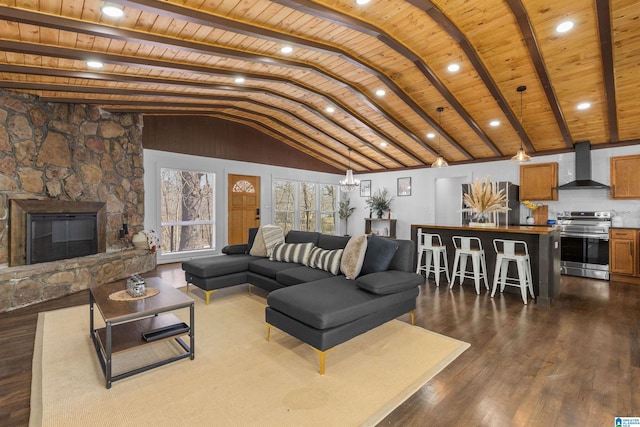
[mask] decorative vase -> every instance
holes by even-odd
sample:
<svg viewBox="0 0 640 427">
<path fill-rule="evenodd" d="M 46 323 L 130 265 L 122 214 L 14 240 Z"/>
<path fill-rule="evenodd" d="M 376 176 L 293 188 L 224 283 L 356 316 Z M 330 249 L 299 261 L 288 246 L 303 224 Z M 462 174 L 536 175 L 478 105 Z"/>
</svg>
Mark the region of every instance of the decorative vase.
<svg viewBox="0 0 640 427">
<path fill-rule="evenodd" d="M 149 248 L 147 240 L 147 236 L 144 233 L 140 232 L 133 236 L 131 241 L 134 247 L 138 249 L 147 249 Z"/>
<path fill-rule="evenodd" d="M 479 227 L 491 227 L 496 225 L 491 221 L 489 212 L 474 212 L 469 224 L 470 226 Z"/>
<path fill-rule="evenodd" d="M 378 210 L 377 213 L 377 218 L 380 219 L 381 219 L 383 215 L 383 211 L 382 210 Z"/>
</svg>

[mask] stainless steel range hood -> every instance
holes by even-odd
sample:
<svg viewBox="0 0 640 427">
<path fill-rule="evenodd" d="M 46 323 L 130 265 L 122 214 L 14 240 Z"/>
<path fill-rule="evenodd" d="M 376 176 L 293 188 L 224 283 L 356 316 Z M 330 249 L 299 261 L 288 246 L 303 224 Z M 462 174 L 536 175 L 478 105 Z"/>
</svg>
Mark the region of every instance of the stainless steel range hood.
<svg viewBox="0 0 640 427">
<path fill-rule="evenodd" d="M 574 143 L 575 153 L 575 180 L 566 184 L 557 187 L 558 190 L 569 190 L 592 189 L 609 189 L 609 186 L 598 182 L 591 179 L 591 149 L 589 141 Z"/>
</svg>

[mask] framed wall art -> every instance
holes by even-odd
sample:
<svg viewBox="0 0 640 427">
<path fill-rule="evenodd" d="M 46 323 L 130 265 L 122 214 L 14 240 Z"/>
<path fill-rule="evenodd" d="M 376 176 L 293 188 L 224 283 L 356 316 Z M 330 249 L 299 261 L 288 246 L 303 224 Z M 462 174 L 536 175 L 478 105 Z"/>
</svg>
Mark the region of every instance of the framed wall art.
<svg viewBox="0 0 640 427">
<path fill-rule="evenodd" d="M 370 197 L 371 195 L 371 180 L 362 180 L 360 183 L 360 196 L 363 197 Z"/>
<path fill-rule="evenodd" d="M 398 178 L 397 181 L 397 195 L 400 196 L 411 196 L 411 177 L 405 177 L 403 178 Z"/>
</svg>

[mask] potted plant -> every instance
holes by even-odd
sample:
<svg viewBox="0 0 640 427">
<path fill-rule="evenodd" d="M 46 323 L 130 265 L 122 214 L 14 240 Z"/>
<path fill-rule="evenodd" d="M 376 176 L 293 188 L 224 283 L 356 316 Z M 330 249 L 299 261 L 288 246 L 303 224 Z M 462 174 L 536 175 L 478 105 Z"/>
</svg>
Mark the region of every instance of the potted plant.
<svg viewBox="0 0 640 427">
<path fill-rule="evenodd" d="M 348 198 L 339 202 L 339 207 L 338 214 L 341 219 L 345 220 L 345 235 L 348 235 L 348 219 L 353 213 L 357 208 L 350 206 L 350 199 Z"/>
<path fill-rule="evenodd" d="M 369 206 L 372 211 L 375 211 L 378 218 L 382 218 L 383 212 L 390 210 L 390 206 L 393 199 L 393 197 L 389 195 L 389 191 L 387 188 L 383 188 L 382 191 L 379 189 L 370 197 L 366 201 L 367 206 Z"/>
</svg>

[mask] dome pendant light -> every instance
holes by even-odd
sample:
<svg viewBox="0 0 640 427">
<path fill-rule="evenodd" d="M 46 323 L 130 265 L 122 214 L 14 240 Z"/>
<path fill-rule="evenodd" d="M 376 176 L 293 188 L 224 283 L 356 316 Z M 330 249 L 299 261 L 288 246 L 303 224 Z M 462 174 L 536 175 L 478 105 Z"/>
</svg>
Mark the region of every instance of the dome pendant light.
<svg viewBox="0 0 640 427">
<path fill-rule="evenodd" d="M 438 155 L 436 159 L 431 165 L 431 167 L 436 168 L 441 168 L 446 167 L 449 165 L 448 164 L 441 154 L 440 145 L 440 133 L 438 133 Z M 439 107 L 435 110 L 438 112 L 438 124 L 442 123 L 441 122 L 441 114 L 444 109 L 443 107 Z"/>
<path fill-rule="evenodd" d="M 360 184 L 360 180 L 354 179 L 353 174 L 350 163 L 351 151 L 353 150 L 349 147 L 349 166 L 347 172 L 346 170 L 346 175 L 345 179 L 339 182 L 341 191 L 346 192 L 351 192 L 358 188 Z"/>
<path fill-rule="evenodd" d="M 511 161 L 519 163 L 529 162 L 532 158 L 524 152 L 523 143 L 523 136 L 520 139 L 520 147 L 516 155 L 511 158 Z M 516 89 L 520 94 L 520 126 L 522 129 L 523 105 L 523 92 L 527 90 L 526 86 L 520 86 Z"/>
</svg>

